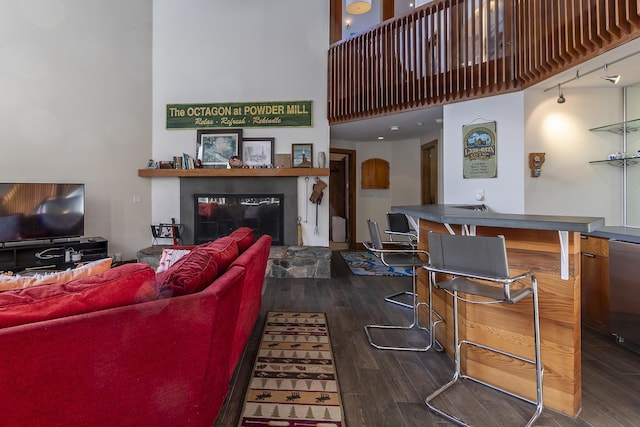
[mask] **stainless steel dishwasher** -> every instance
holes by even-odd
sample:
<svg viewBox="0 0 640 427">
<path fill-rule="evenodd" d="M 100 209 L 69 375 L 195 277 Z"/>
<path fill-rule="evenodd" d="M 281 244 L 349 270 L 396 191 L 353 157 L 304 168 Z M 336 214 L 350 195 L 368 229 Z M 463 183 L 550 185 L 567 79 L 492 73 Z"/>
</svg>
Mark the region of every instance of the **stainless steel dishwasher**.
<svg viewBox="0 0 640 427">
<path fill-rule="evenodd" d="M 616 338 L 617 342 L 631 348 L 636 351 L 640 350 L 640 244 L 611 240 L 609 244 L 610 270 L 610 319 L 611 331 Z"/>
</svg>

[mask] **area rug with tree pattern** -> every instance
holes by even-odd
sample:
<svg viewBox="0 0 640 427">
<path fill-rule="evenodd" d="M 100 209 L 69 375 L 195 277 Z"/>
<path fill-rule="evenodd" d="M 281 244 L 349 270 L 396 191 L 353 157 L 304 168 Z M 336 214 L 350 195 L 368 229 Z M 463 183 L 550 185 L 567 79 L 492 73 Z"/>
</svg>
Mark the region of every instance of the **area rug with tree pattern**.
<svg viewBox="0 0 640 427">
<path fill-rule="evenodd" d="M 343 412 L 326 317 L 324 313 L 269 312 L 247 392 L 240 420 L 239 427 L 344 427 Z"/>
</svg>

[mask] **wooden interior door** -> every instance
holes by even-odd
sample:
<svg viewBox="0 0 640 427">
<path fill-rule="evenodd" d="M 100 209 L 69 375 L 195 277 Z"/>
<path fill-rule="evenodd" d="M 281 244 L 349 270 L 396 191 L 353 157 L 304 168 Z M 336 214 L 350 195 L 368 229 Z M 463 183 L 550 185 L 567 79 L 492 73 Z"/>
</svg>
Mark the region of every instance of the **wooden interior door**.
<svg viewBox="0 0 640 427">
<path fill-rule="evenodd" d="M 332 216 L 340 216 L 346 219 L 346 241 L 351 249 L 356 249 L 356 226 L 355 222 L 356 214 L 355 197 L 356 175 L 355 164 L 356 154 L 355 150 L 335 149 L 331 149 L 330 154 L 329 205 L 330 225 L 330 241 L 332 237 Z"/>
<path fill-rule="evenodd" d="M 421 146 L 421 204 L 438 204 L 438 164 L 437 139 Z"/>
</svg>

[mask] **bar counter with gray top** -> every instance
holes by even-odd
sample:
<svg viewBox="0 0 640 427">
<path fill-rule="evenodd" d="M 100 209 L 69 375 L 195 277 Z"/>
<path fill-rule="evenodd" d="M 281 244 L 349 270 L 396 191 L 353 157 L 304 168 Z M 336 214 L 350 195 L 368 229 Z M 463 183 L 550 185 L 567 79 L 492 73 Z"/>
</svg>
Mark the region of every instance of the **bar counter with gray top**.
<svg viewBox="0 0 640 427">
<path fill-rule="evenodd" d="M 625 242 L 640 244 L 640 228 L 636 227 L 622 226 L 605 226 L 594 230 L 596 231 L 583 233 L 590 236 L 622 241 Z"/>
<path fill-rule="evenodd" d="M 392 206 L 391 211 L 403 213 L 418 220 L 420 248 L 428 250 L 427 231 L 460 234 L 472 234 L 488 236 L 505 235 L 511 275 L 533 270 L 538 282 L 540 315 L 542 360 L 544 367 L 544 405 L 574 417 L 582 406 L 581 388 L 580 259 L 580 234 L 593 232 L 604 226 L 604 219 L 596 217 L 508 214 L 484 211 L 478 206 L 440 205 L 423 205 L 419 206 Z M 482 342 L 529 359 L 533 358 L 533 332 L 530 304 L 460 304 L 461 338 Z M 534 371 L 528 364 L 518 363 L 470 346 L 464 346 L 463 369 L 491 384 L 534 399 L 536 390 Z M 436 337 L 449 353 L 453 354 L 452 298 L 442 290 L 434 289 L 431 302 L 433 307 L 446 321 L 436 328 Z M 419 300 L 428 300 L 428 275 L 422 270 L 419 276 Z M 421 308 L 421 317 L 425 321 L 429 312 Z"/>
</svg>

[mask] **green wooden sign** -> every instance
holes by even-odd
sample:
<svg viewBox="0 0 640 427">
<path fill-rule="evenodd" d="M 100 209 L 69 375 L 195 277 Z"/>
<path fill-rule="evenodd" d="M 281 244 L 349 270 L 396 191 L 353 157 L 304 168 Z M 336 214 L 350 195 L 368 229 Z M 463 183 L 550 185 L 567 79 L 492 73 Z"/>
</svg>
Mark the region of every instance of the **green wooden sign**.
<svg viewBox="0 0 640 427">
<path fill-rule="evenodd" d="M 229 103 L 183 104 L 167 104 L 166 113 L 166 129 L 227 128 L 276 127 L 312 127 L 312 101 L 304 101 L 249 102 Z"/>
</svg>

